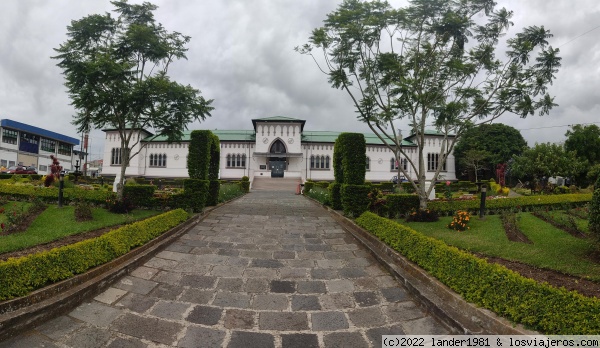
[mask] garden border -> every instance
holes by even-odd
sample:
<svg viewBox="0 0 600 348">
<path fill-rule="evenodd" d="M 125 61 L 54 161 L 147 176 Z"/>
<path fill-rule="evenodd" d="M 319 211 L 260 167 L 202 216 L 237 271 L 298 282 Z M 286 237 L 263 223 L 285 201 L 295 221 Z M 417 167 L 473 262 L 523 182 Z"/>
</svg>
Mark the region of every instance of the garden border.
<svg viewBox="0 0 600 348">
<path fill-rule="evenodd" d="M 329 212 L 331 216 L 368 249 L 375 258 L 416 297 L 425 305 L 426 309 L 433 313 L 446 325 L 460 334 L 485 334 L 508 335 L 532 335 L 540 333 L 525 329 L 522 325 L 512 323 L 490 311 L 465 301 L 461 296 L 433 277 L 417 265 L 410 261 L 374 236 L 338 212 L 310 198 L 309 199 Z"/>
<path fill-rule="evenodd" d="M 209 212 L 220 206 L 245 196 L 243 195 L 213 207 L 206 207 L 202 213 L 196 214 L 186 221 L 145 244 L 109 262 L 94 268 L 87 272 L 83 273 L 32 292 L 25 296 L 5 301 L 0 303 L 0 342 L 17 335 L 37 325 L 66 313 L 78 306 L 84 301 L 97 295 L 108 288 L 118 279 L 140 266 L 175 240 L 190 230 L 207 216 Z"/>
</svg>

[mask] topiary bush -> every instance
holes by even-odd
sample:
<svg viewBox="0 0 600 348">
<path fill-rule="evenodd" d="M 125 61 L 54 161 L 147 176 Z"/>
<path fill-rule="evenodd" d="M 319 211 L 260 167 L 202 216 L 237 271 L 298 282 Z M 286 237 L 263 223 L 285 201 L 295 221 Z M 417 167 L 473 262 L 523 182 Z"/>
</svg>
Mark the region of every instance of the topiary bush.
<svg viewBox="0 0 600 348">
<path fill-rule="evenodd" d="M 419 209 L 419 198 L 417 195 L 407 194 L 391 194 L 385 196 L 387 209 L 388 213 L 388 217 L 392 218 L 396 218 L 408 215 L 412 211 Z"/>
<path fill-rule="evenodd" d="M 184 182 L 184 198 L 186 202 L 186 205 L 196 213 L 202 212 L 203 209 L 206 205 L 208 195 L 209 187 L 209 180 L 191 179 L 185 179 Z"/>
<path fill-rule="evenodd" d="M 371 189 L 369 185 L 362 185 L 342 184 L 341 187 L 341 198 L 342 208 L 345 215 L 352 217 L 356 217 L 360 215 L 364 212 L 368 210 L 369 203 L 369 199 L 368 195 Z"/>
<path fill-rule="evenodd" d="M 123 189 L 123 193 L 124 197 L 128 197 L 129 201 L 136 207 L 151 207 L 153 203 L 152 204 L 152 199 L 156 189 L 156 186 L 152 185 L 128 185 L 126 184 Z"/>
<path fill-rule="evenodd" d="M 307 180 L 304 185 L 304 192 L 305 194 L 310 192 L 313 187 L 315 186 L 315 182 L 308 180 Z"/>
<path fill-rule="evenodd" d="M 594 186 L 594 190 L 591 201 L 589 205 L 589 232 L 592 237 L 595 241 L 597 250 L 600 252 L 600 176 L 599 176 Z"/>
<path fill-rule="evenodd" d="M 331 205 L 333 209 L 337 210 L 341 210 L 342 208 L 342 198 L 341 190 L 342 184 L 336 182 L 331 184 L 330 184 L 328 188 L 330 192 Z"/>
</svg>

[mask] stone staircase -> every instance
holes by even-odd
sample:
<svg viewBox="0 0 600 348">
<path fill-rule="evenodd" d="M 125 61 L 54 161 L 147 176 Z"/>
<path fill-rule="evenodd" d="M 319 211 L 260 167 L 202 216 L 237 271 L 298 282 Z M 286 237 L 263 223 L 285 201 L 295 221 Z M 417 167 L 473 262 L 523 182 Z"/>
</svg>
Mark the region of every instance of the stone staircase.
<svg viewBox="0 0 600 348">
<path fill-rule="evenodd" d="M 255 177 L 252 183 L 251 191 L 286 191 L 290 192 L 295 193 L 300 182 L 300 178 L 282 178 L 260 177 Z"/>
</svg>

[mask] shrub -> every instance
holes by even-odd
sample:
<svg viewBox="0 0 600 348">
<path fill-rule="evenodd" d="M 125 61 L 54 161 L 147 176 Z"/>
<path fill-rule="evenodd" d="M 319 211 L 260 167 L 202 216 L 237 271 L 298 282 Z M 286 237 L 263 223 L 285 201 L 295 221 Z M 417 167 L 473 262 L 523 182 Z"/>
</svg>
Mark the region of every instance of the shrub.
<svg viewBox="0 0 600 348">
<path fill-rule="evenodd" d="M 369 201 L 368 207 L 369 211 L 381 216 L 387 215 L 387 202 L 384 197 L 382 191 L 375 187 L 371 186 L 370 190 L 368 194 L 368 203 Z"/>
<path fill-rule="evenodd" d="M 590 234 L 595 241 L 598 251 L 600 251 L 600 175 L 596 181 L 594 187 L 594 192 L 591 201 L 589 205 L 589 230 Z"/>
<path fill-rule="evenodd" d="M 341 210 L 342 208 L 342 196 L 341 192 L 342 184 L 336 182 L 331 184 L 330 184 L 328 188 L 330 192 L 331 202 L 332 208 L 336 210 Z"/>
<path fill-rule="evenodd" d="M 76 200 L 74 210 L 75 220 L 80 222 L 85 221 L 93 220 L 92 207 L 90 203 L 83 200 Z"/>
<path fill-rule="evenodd" d="M 0 261 L 0 301 L 26 295 L 32 291 L 52 283 L 67 279 L 77 274 L 83 273 L 92 268 L 105 263 L 128 252 L 134 248 L 140 246 L 157 237 L 172 228 L 187 220 L 188 215 L 185 211 L 178 209 L 115 229 L 99 237 L 82 241 L 77 243 L 19 258 L 11 258 L 5 261 Z"/>
<path fill-rule="evenodd" d="M 385 196 L 388 214 L 389 218 L 394 218 L 407 215 L 412 211 L 418 209 L 419 205 L 419 198 L 417 195 L 405 194 L 391 194 Z"/>
<path fill-rule="evenodd" d="M 338 136 L 339 144 L 341 147 L 342 157 L 341 155 L 343 179 L 342 184 L 363 185 L 365 180 L 366 166 L 366 142 L 363 134 L 357 133 L 342 133 Z"/>
<path fill-rule="evenodd" d="M 415 193 L 416 191 L 412 184 L 413 183 L 407 182 L 402 182 L 401 185 L 402 189 L 407 193 Z"/>
<path fill-rule="evenodd" d="M 210 180 L 209 183 L 209 192 L 206 205 L 209 206 L 216 206 L 219 202 L 219 195 L 220 187 L 221 185 L 219 180 Z"/>
<path fill-rule="evenodd" d="M 382 191 L 387 192 L 393 192 L 395 187 L 395 184 L 392 182 L 381 182 L 379 185 L 379 187 Z"/>
<path fill-rule="evenodd" d="M 207 201 L 209 186 L 209 180 L 189 179 L 184 180 L 184 193 L 187 207 L 191 208 L 195 213 L 201 212 L 205 206 Z"/>
<path fill-rule="evenodd" d="M 190 133 L 190 141 L 187 162 L 188 174 L 190 179 L 207 180 L 210 164 L 211 145 L 213 138 L 213 133 L 208 130 L 195 130 Z"/>
<path fill-rule="evenodd" d="M 123 195 L 128 197 L 129 201 L 136 207 L 148 207 L 152 206 L 152 198 L 155 192 L 156 188 L 154 185 L 126 185 L 123 189 Z"/>
<path fill-rule="evenodd" d="M 331 205 L 330 195 L 330 191 L 326 189 L 319 187 L 314 187 L 314 188 L 309 191 L 309 192 L 304 194 L 313 199 L 314 199 L 324 205 Z"/>
<path fill-rule="evenodd" d="M 341 198 L 343 211 L 345 215 L 352 217 L 356 217 L 368 210 L 369 201 L 368 196 L 370 188 L 368 185 L 360 185 L 343 184 L 341 187 Z"/>
<path fill-rule="evenodd" d="M 329 187 L 330 183 L 326 181 L 318 181 L 320 182 L 316 182 L 315 185 L 322 188 L 326 188 L 325 189 Z"/>
<path fill-rule="evenodd" d="M 585 297 L 575 292 L 554 288 L 545 283 L 538 283 L 534 280 L 523 277 L 501 265 L 491 264 L 468 253 L 447 245 L 443 242 L 423 235 L 409 228 L 367 212 L 357 219 L 356 223 L 377 237 L 382 241 L 449 287 L 468 301 L 492 311 L 514 322 L 523 324 L 528 328 L 548 334 L 600 334 L 600 321 L 592 319 L 600 316 L 600 299 Z"/>
<path fill-rule="evenodd" d="M 464 211 L 457 211 L 455 215 L 453 216 L 453 220 L 446 226 L 450 229 L 457 231 L 463 231 L 471 228 L 467 226 L 467 225 L 470 220 L 470 216 L 468 212 Z"/>
<path fill-rule="evenodd" d="M 304 193 L 306 194 L 310 192 L 315 185 L 316 184 L 312 181 L 308 180 L 304 183 Z"/>
<path fill-rule="evenodd" d="M 409 213 L 406 218 L 407 223 L 408 222 L 434 222 L 439 220 L 439 215 L 437 211 L 427 209 L 423 210 L 421 209 L 417 209 L 419 210 L 414 210 Z"/>
</svg>

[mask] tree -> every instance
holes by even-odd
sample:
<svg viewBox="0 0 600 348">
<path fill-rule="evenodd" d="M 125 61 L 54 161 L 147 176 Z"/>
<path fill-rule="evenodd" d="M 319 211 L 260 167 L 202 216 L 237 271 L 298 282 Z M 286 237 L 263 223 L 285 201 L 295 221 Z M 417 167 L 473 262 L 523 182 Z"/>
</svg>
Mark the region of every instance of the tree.
<svg viewBox="0 0 600 348">
<path fill-rule="evenodd" d="M 526 180 L 532 180 L 538 183 L 542 177 L 552 177 L 556 176 L 573 177 L 579 175 L 587 166 L 587 161 L 576 158 L 574 152 L 566 151 L 563 145 L 551 143 L 545 143 L 537 144 L 533 147 L 526 150 L 519 156 L 514 156 L 514 160 L 511 164 L 510 170 L 512 176 Z"/>
<path fill-rule="evenodd" d="M 115 19 L 108 13 L 102 15 L 94 14 L 73 22 L 67 27 L 69 39 L 54 50 L 59 54 L 53 58 L 59 60 L 58 66 L 63 69 L 69 95 L 77 112 L 73 121 L 80 133 L 95 128 L 112 127 L 117 130 L 120 138 L 121 172 L 117 195 L 121 200 L 126 169 L 131 159 L 137 155 L 145 145 L 134 130 L 153 129 L 156 137 L 165 135 L 170 142 L 180 139 L 187 124 L 195 120 L 204 120 L 214 108 L 210 106 L 212 100 L 205 100 L 197 89 L 171 81 L 168 75 L 168 69 L 173 61 L 187 58 L 185 45 L 191 38 L 176 32 L 169 32 L 155 21 L 153 12 L 158 7 L 145 1 L 142 5 L 130 4 L 125 1 L 111 1 L 118 15 Z M 138 151 L 131 150 L 139 144 Z"/>
<path fill-rule="evenodd" d="M 597 172 L 595 166 L 600 164 L 600 128 L 596 125 L 590 125 L 584 126 L 579 124 L 571 126 L 571 129 L 567 131 L 565 135 L 567 138 L 564 145 L 567 151 L 574 151 L 579 159 L 587 160 L 588 166 L 585 171 L 588 175 L 583 174 L 575 178 L 575 179 L 579 185 L 593 184 L 598 176 L 589 172 Z"/>
<path fill-rule="evenodd" d="M 420 208 L 426 208 L 428 196 L 434 185 L 426 185 L 426 181 L 435 182 L 449 154 L 468 125 L 492 122 L 507 111 L 525 117 L 538 111 L 543 116 L 556 104 L 546 91 L 560 65 L 559 51 L 547 45 L 547 39 L 552 35 L 542 27 L 531 26 L 505 42 L 508 49 L 504 61 L 495 56 L 495 51 L 500 39 L 512 24 L 509 20 L 513 13 L 504 9 L 494 10 L 494 0 L 453 1 L 441 0 L 412 0 L 407 8 L 394 9 L 385 1 L 345 0 L 336 10 L 326 16 L 323 27 L 314 29 L 308 43 L 295 49 L 300 53 L 310 55 L 326 75 L 331 86 L 347 91 L 360 119 L 395 153 L 397 162 L 406 157 L 419 181 L 413 185 L 420 197 Z M 436 172 L 428 178 L 423 152 L 425 141 L 425 128 L 430 125 L 436 127 L 444 136 Z M 395 124 L 400 120 L 407 121 L 417 144 L 418 161 L 413 162 L 400 145 L 399 130 Z M 323 58 L 319 58 L 312 52 L 316 49 L 322 50 Z M 401 172 L 408 177 L 403 167 Z"/>
<path fill-rule="evenodd" d="M 518 155 L 528 148 L 527 143 L 518 130 L 510 126 L 499 123 L 484 124 L 474 127 L 470 127 L 466 129 L 460 139 L 456 144 L 454 150 L 454 154 L 457 169 L 457 173 L 466 172 L 474 167 L 465 165 L 470 162 L 466 160 L 468 152 L 474 150 L 487 152 L 489 156 L 481 163 L 483 168 L 489 171 L 484 177 L 489 178 L 493 177 L 493 173 L 497 165 L 501 163 L 506 163 L 511 159 L 513 155 Z"/>
<path fill-rule="evenodd" d="M 468 169 L 472 169 L 475 177 L 475 181 L 478 182 L 478 171 L 485 169 L 489 169 L 489 162 L 488 160 L 491 155 L 490 153 L 484 150 L 469 149 L 464 155 L 461 159 L 461 166 Z"/>
</svg>

